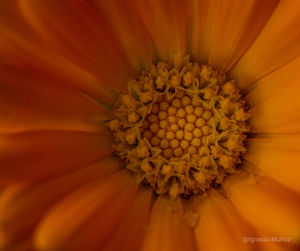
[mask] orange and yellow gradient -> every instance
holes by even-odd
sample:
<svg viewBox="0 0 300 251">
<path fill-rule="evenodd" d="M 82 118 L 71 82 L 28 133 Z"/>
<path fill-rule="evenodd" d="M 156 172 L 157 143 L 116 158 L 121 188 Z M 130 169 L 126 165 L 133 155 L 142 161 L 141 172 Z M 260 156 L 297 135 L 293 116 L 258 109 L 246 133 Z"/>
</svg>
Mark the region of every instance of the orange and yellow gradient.
<svg viewBox="0 0 300 251">
<path fill-rule="evenodd" d="M 279 251 L 300 250 L 300 136 L 300 82 L 300 0 L 186 0 L 117 0 L 113 1 L 97 0 L 2 0 L 0 7 L 0 250 L 8 251 L 41 250 L 54 251 L 58 250 L 153 251 L 197 251 L 273 250 Z M 194 195 L 187 199 L 180 196 L 157 195 L 150 187 L 138 182 L 134 175 L 123 167 L 118 158 L 113 155 L 113 139 L 106 122 L 114 118 L 111 109 L 120 92 L 126 92 L 129 80 L 137 76 L 156 62 L 167 61 L 174 52 L 190 55 L 195 63 L 208 65 L 232 78 L 251 108 L 250 131 L 247 141 L 247 152 L 241 155 L 242 164 L 235 173 L 224 179 L 221 189 L 209 188 L 200 196 Z"/>
</svg>

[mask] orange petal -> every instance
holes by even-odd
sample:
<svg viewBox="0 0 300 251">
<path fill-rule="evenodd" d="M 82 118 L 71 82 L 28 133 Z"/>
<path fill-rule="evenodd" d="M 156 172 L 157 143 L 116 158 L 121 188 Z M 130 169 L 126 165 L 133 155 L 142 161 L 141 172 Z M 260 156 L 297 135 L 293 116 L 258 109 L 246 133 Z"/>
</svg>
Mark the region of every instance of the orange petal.
<svg viewBox="0 0 300 251">
<path fill-rule="evenodd" d="M 250 48 L 232 70 L 232 75 L 237 81 L 242 88 L 247 88 L 254 82 L 293 60 L 295 58 L 300 55 L 300 28 L 299 24 L 300 20 L 300 2 L 297 0 L 290 0 L 286 1 L 280 1 L 272 16 L 256 40 Z"/>
<path fill-rule="evenodd" d="M 99 246 L 109 237 L 113 234 L 118 225 L 126 214 L 131 204 L 137 189 L 137 184 L 135 178 L 125 170 L 116 173 L 101 180 L 90 183 L 74 192 L 49 211 L 48 215 L 42 221 L 36 231 L 35 238 L 36 247 L 43 250 L 99 250 Z"/>
<path fill-rule="evenodd" d="M 21 9 L 24 13 L 22 2 L 20 2 L 20 7 L 17 3 L 16 5 L 8 4 L 7 9 L 1 10 L 6 13 L 0 16 L 0 30 L 1 34 L 0 41 L 1 61 L 12 65 L 19 66 L 26 69 L 30 69 L 30 73 L 43 73 L 45 78 L 49 75 L 54 76 L 58 79 L 63 81 L 70 86 L 97 98 L 109 100 L 111 97 L 112 88 L 107 85 L 103 85 L 108 82 L 103 73 L 103 78 L 93 72 L 84 65 L 84 59 L 81 58 L 76 61 L 66 55 L 67 50 L 60 53 L 55 47 L 53 40 L 49 39 L 45 40 L 40 39 L 38 35 L 42 35 L 42 32 L 35 34 L 32 29 L 32 25 L 29 25 L 27 21 L 22 15 Z M 50 7 L 43 2 L 48 8 L 48 14 L 52 14 L 51 19 L 53 20 L 53 13 Z M 79 57 L 80 53 L 75 53 L 71 54 L 75 57 Z M 64 27 L 65 20 L 60 22 L 60 26 Z M 65 48 L 73 48 L 69 43 Z M 78 41 L 80 38 L 74 38 L 73 41 Z M 98 72 L 104 68 L 98 67 Z M 71 27 L 78 27 L 78 25 L 71 25 Z M 56 38 L 61 37 L 57 33 Z M 26 3 L 32 3 L 31 0 Z M 39 7 L 36 3 L 35 7 Z M 1 9 L 4 7 L 1 4 Z"/>
<path fill-rule="evenodd" d="M 36 0 L 20 0 L 20 6 L 26 18 L 46 42 L 49 46 L 54 48 L 73 62 L 81 67 L 101 80 L 100 84 L 104 85 L 108 88 L 112 86 L 119 88 L 124 88 L 129 74 L 132 67 L 122 46 L 122 42 L 117 35 L 113 33 L 113 28 L 104 18 L 103 13 L 99 12 L 91 2 L 83 1 L 72 1 L 68 0 L 63 3 L 58 3 L 48 0 L 44 1 Z"/>
<path fill-rule="evenodd" d="M 226 71 L 230 69 L 250 46 L 252 44 L 272 13 L 278 1 L 276 0 L 261 1 L 257 0 L 245 1 L 233 0 L 214 0 L 210 1 L 198 0 L 194 0 L 193 7 L 193 17 L 191 37 L 191 50 L 198 60 L 207 62 L 215 67 Z"/>
<path fill-rule="evenodd" d="M 224 186 L 226 192 L 229 198 L 244 218 L 265 236 L 290 237 L 292 242 L 296 244 L 299 240 L 300 226 L 300 216 L 299 211 L 300 201 L 300 197 L 293 193 L 289 190 L 272 180 L 267 178 L 258 176 L 254 177 L 240 173 L 241 174 L 231 176 L 225 181 Z"/>
<path fill-rule="evenodd" d="M 289 86 L 289 84 L 295 82 L 300 76 L 299 70 L 300 64 L 300 57 L 298 57 L 286 65 L 273 72 L 266 76 L 260 79 L 254 84 L 251 86 L 252 90 L 247 94 L 246 98 L 249 104 L 254 107 L 266 101 L 270 98 L 283 90 Z"/>
<path fill-rule="evenodd" d="M 1 83 L 0 90 L 0 108 L 1 120 L 0 133 L 15 132 L 20 132 L 28 130 L 51 129 L 58 129 L 88 131 L 97 131 L 99 127 L 99 123 L 108 117 L 108 113 L 104 111 L 100 104 L 95 104 L 73 89 L 66 87 L 63 83 L 48 79 L 43 76 L 33 75 L 29 76 L 28 72 L 25 72 L 20 69 L 9 67 L 3 67 L 0 71 L 0 79 Z"/>
<path fill-rule="evenodd" d="M 76 131 L 53 130 L 35 131 L 30 131 L 22 133 L 6 134 L 0 136 L 0 169 L 1 175 L 0 184 L 8 184 L 13 181 L 22 181 L 26 180 L 28 182 L 47 177 L 64 173 L 64 172 L 93 163 L 102 157 L 108 155 L 111 151 L 111 140 L 105 127 L 101 132 L 95 133 L 91 133 Z"/>
<path fill-rule="evenodd" d="M 166 60 L 173 52 L 179 52 L 186 54 L 187 50 L 188 28 L 189 15 L 188 10 L 188 4 L 184 1 L 162 0 L 147 0 L 143 1 L 135 0 L 131 0 L 131 5 L 134 9 L 136 7 L 141 20 L 150 34 L 153 40 L 156 49 L 160 57 Z"/>
<path fill-rule="evenodd" d="M 248 153 L 244 156 L 248 161 L 252 163 L 261 170 L 267 175 L 273 178 L 279 182 L 299 192 L 300 192 L 300 186 L 299 182 L 300 178 L 300 165 L 299 161 L 300 143 L 300 135 L 285 135 L 283 136 L 279 136 L 261 137 L 253 138 L 249 139 L 249 144 Z"/>
<path fill-rule="evenodd" d="M 118 39 L 129 60 L 131 64 L 134 69 L 139 70 L 153 61 L 153 56 L 152 39 L 150 35 L 146 30 L 140 19 L 139 15 L 136 8 L 132 3 L 132 0 L 112 1 L 99 0 L 95 0 L 95 6 L 99 7 L 98 11 L 105 16 L 105 18 L 110 25 L 112 30 Z"/>
<path fill-rule="evenodd" d="M 160 196 L 155 203 L 154 207 L 152 210 L 148 231 L 146 233 L 145 239 L 143 244 L 142 251 L 146 251 L 169 250 L 176 251 L 187 250 L 185 251 L 197 250 L 195 241 L 192 230 L 187 224 L 184 215 L 182 203 L 180 197 L 174 201 L 166 196 Z"/>
<path fill-rule="evenodd" d="M 139 251 L 141 246 L 146 229 L 146 225 L 148 221 L 150 210 L 152 194 L 152 190 L 150 188 L 140 187 L 134 200 L 129 210 L 127 215 L 123 219 L 121 224 L 108 241 L 100 250 L 107 251 Z"/>
<path fill-rule="evenodd" d="M 211 191 L 208 198 L 204 201 L 202 206 L 199 211 L 200 217 L 197 227 L 195 229 L 195 236 L 198 244 L 199 250 L 212 251 L 254 250 L 255 246 L 248 243 L 243 242 L 243 238 L 249 236 L 253 236 L 253 232 L 244 220 L 239 214 L 232 204 L 215 191 Z"/>
<path fill-rule="evenodd" d="M 5 241 L 2 245 L 0 244 L 0 248 L 4 246 L 5 243 L 7 249 L 17 243 L 20 243 L 24 239 L 30 240 L 32 232 L 35 226 L 49 208 L 59 200 L 79 187 L 88 183 L 115 172 L 120 169 L 120 164 L 118 160 L 111 156 L 109 156 L 92 165 L 63 176 L 29 186 L 21 186 L 11 185 L 4 189 L 0 201 L 0 226 L 6 226 L 3 236 Z"/>
<path fill-rule="evenodd" d="M 299 96 L 298 94 L 300 90 L 299 84 L 300 72 L 299 74 L 300 61 L 300 57 L 286 66 L 264 78 L 258 82 L 258 86 L 248 94 L 247 98 L 250 104 L 254 106 L 250 123 L 252 132 L 255 133 L 279 134 L 286 133 L 284 134 L 300 133 L 300 118 L 299 111 L 300 107 Z"/>
</svg>

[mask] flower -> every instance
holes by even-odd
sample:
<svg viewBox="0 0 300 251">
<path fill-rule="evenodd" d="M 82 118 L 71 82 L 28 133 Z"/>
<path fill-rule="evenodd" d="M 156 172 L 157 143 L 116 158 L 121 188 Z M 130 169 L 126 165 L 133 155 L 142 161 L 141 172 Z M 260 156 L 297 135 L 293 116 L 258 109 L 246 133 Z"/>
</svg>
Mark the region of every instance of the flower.
<svg viewBox="0 0 300 251">
<path fill-rule="evenodd" d="M 0 156 L 0 246 L 2 250 L 138 250 L 146 251 L 207 250 L 298 250 L 300 243 L 300 217 L 299 127 L 299 100 L 300 8 L 299 0 L 245 0 L 190 0 L 186 1 L 168 0 L 66 0 L 62 1 L 40 0 L 2 0 L 0 10 L 0 115 L 1 119 Z M 175 184 L 170 195 L 154 193 L 151 187 L 138 182 L 133 174 L 135 165 L 124 168 L 121 160 L 112 154 L 113 140 L 107 125 L 107 121 L 114 121 L 111 109 L 117 98 L 117 91 L 126 92 L 128 81 L 151 67 L 152 63 L 168 60 L 174 52 L 192 56 L 193 62 L 210 65 L 215 69 L 225 72 L 233 79 L 251 108 L 250 130 L 247 153 L 242 154 L 243 162 L 234 174 L 229 175 L 218 185 L 212 182 L 205 192 L 186 199 L 179 195 L 179 186 Z M 233 149 L 244 140 L 232 138 L 225 144 Z M 232 163 L 233 159 L 223 156 L 220 160 L 225 170 Z M 203 98 L 209 100 L 217 94 L 214 89 L 203 93 Z M 137 142 L 136 134 L 130 134 L 126 139 L 132 145 Z M 152 169 L 152 165 L 144 162 L 140 170 L 147 172 Z M 165 165 L 162 171 L 165 176 L 171 172 L 172 165 Z M 195 176 L 196 183 L 205 180 L 205 176 L 200 173 Z M 193 79 L 187 74 L 183 80 L 188 86 Z M 220 126 L 226 130 L 229 122 L 225 117 Z M 130 121 L 136 124 L 139 114 L 132 114 Z M 145 159 L 150 153 L 144 148 L 139 150 Z M 237 118 L 246 117 L 244 109 L 237 112 Z M 142 99 L 147 103 L 152 98 L 148 92 Z M 227 84 L 226 92 L 230 93 L 236 86 Z M 127 98 L 121 99 L 133 107 L 135 102 Z M 203 165 L 210 165 L 209 157 L 201 159 Z M 110 128 L 121 128 L 116 120 Z M 164 87 L 163 77 L 155 84 Z M 178 169 L 184 168 L 183 161 L 178 161 Z M 171 82 L 178 85 L 178 77 Z M 214 152 L 219 155 L 217 147 Z"/>
</svg>

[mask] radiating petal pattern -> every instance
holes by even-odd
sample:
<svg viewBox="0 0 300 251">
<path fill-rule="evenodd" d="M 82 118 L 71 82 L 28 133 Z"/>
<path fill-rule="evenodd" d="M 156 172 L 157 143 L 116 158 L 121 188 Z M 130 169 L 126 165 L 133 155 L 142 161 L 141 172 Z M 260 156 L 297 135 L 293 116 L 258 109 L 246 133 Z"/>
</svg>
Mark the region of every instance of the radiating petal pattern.
<svg viewBox="0 0 300 251">
<path fill-rule="evenodd" d="M 184 215 L 182 204 L 180 198 L 174 201 L 165 196 L 160 196 L 155 203 L 152 211 L 148 228 L 146 234 L 142 249 L 142 251 L 149 251 L 166 250 L 179 251 L 183 250 L 190 251 L 196 251 L 196 245 L 194 237 L 191 228 L 189 228 L 185 220 Z"/>
<path fill-rule="evenodd" d="M 146 28 L 143 23 L 137 9 L 134 4 L 132 0 L 119 0 L 113 1 L 97 0 L 93 0 L 94 5 L 96 6 L 98 11 L 103 15 L 105 19 L 110 26 L 111 30 L 116 36 L 120 42 L 120 45 L 124 51 L 129 61 L 132 66 L 136 71 L 146 67 L 152 62 L 154 58 L 153 43 L 152 39 Z"/>
<path fill-rule="evenodd" d="M 257 83 L 257 87 L 250 92 L 247 96 L 248 103 L 253 106 L 252 113 L 253 114 L 250 121 L 251 131 L 252 133 L 265 134 L 298 134 L 300 131 L 300 113 L 298 112 L 300 108 L 299 97 L 300 86 L 299 83 L 300 74 L 299 70 L 300 64 L 300 57 L 294 60 L 294 61 L 262 79 Z"/>
<path fill-rule="evenodd" d="M 95 132 L 99 130 L 99 126 L 109 115 L 100 104 L 94 103 L 74 89 L 66 87 L 65 82 L 60 82 L 52 78 L 46 78 L 42 75 L 37 73 L 29 73 L 20 68 L 3 66 L 0 71 L 0 79 L 1 83 L 0 90 L 0 117 L 1 121 L 0 128 L 0 133 L 11 133 L 22 132 L 30 130 L 54 129 L 86 131 L 91 132 Z"/>
<path fill-rule="evenodd" d="M 265 1 L 253 0 L 248 1 L 230 0 L 214 0 L 210 1 L 200 0 L 194 0 L 191 11 L 193 13 L 191 37 L 191 51 L 195 58 L 202 62 L 206 62 L 215 67 L 226 71 L 230 69 L 251 45 L 259 34 L 271 15 L 279 0 L 269 0 Z"/>
<path fill-rule="evenodd" d="M 258 37 L 247 52 L 243 56 L 239 62 L 235 66 L 232 71 L 232 75 L 238 82 L 241 88 L 251 89 L 251 84 L 275 70 L 288 63 L 300 55 L 300 45 L 299 41 L 300 37 L 300 2 L 297 0 L 286 0 L 284 1 L 280 1 L 273 13 L 271 17 Z"/>
<path fill-rule="evenodd" d="M 0 135 L 0 168 L 1 174 L 0 185 L 8 184 L 12 182 L 21 181 L 32 182 L 44 178 L 62 174 L 68 171 L 90 164 L 111 153 L 110 137 L 107 133 L 105 128 L 101 133 L 91 133 L 78 131 L 62 130 L 52 130 L 30 131 L 19 133 L 4 134 Z"/>
<path fill-rule="evenodd" d="M 0 211 L 0 250 L 17 251 L 32 250 L 55 251 L 116 251 L 230 251 L 234 250 L 249 251 L 254 250 L 295 251 L 300 249 L 300 167 L 298 159 L 300 150 L 299 80 L 300 52 L 300 0 L 184 0 L 66 0 L 62 1 L 44 0 L 2 0 L 0 6 Z M 192 229 L 187 207 L 195 201 L 179 197 L 175 199 L 165 195 L 155 196 L 150 188 L 137 183 L 135 176 L 120 167 L 125 164 L 114 157 L 111 150 L 112 140 L 104 122 L 111 117 L 110 111 L 119 91 L 126 91 L 128 80 L 158 60 L 168 60 L 174 52 L 191 55 L 193 60 L 210 65 L 227 73 L 235 80 L 244 93 L 253 113 L 250 122 L 251 132 L 244 164 L 241 171 L 225 179 L 223 191 L 209 190 L 207 200 L 201 201 L 197 213 L 201 217 Z M 291 243 L 246 243 L 243 238 L 257 236 L 291 237 Z"/>
<path fill-rule="evenodd" d="M 108 84 L 104 74 L 98 74 L 102 71 L 105 72 L 104 63 L 102 68 L 98 66 L 97 74 L 84 65 L 84 59 L 79 53 L 75 53 L 71 54 L 78 59 L 78 55 L 80 55 L 80 60 L 76 60 L 70 56 L 66 55 L 68 51 L 67 48 L 72 48 L 69 44 L 63 52 L 59 51 L 52 40 L 48 36 L 45 40 L 41 32 L 34 32 L 34 27 L 29 16 L 35 20 L 35 15 L 31 12 L 27 16 L 27 11 L 32 11 L 29 7 L 26 9 L 23 5 L 22 1 L 16 1 L 20 3 L 13 5 L 5 2 L 11 2 L 4 0 L 0 12 L 0 29 L 1 33 L 0 44 L 0 54 L 7 65 L 8 64 L 17 65 L 35 72 L 43 73 L 44 77 L 50 74 L 58 79 L 63 80 L 66 84 L 83 92 L 93 97 L 107 100 L 111 100 L 111 94 L 112 90 Z M 55 20 L 61 21 L 59 27 L 63 28 L 66 23 L 67 19 L 61 20 L 58 16 L 59 12 L 51 12 L 51 7 L 43 1 L 44 7 L 48 8 L 49 14 L 56 15 L 57 20 L 51 17 L 51 20 Z M 23 1 L 30 5 L 33 1 Z M 78 38 L 73 37 L 73 41 L 78 41 Z M 43 24 L 42 20 L 39 20 L 38 23 Z M 72 27 L 78 27 L 78 25 L 72 25 Z M 90 56 L 96 54 L 93 51 Z M 56 38 L 60 37 L 57 33 Z M 116 75 L 115 72 L 110 75 Z M 120 77 L 120 69 L 118 75 Z M 104 60 L 106 58 L 100 57 Z M 117 63 L 115 62 L 115 68 Z"/>
<path fill-rule="evenodd" d="M 160 58 L 165 60 L 170 57 L 173 52 L 179 52 L 186 54 L 188 43 L 188 30 L 189 16 L 187 2 L 183 1 L 163 0 L 149 0 L 143 1 L 135 0 L 131 0 L 131 5 L 138 9 L 137 10 L 142 22 L 151 36 L 156 50 Z"/>
<path fill-rule="evenodd" d="M 261 137 L 253 138 L 249 139 L 249 146 L 248 153 L 244 156 L 248 161 L 252 163 L 261 170 L 267 175 L 273 178 L 286 186 L 299 192 L 300 194 L 300 171 L 299 155 L 300 147 L 300 135 L 279 135 L 277 136 Z"/>
<path fill-rule="evenodd" d="M 238 174 L 228 178 L 224 184 L 225 190 L 230 200 L 244 218 L 253 226 L 266 236 L 289 237 L 291 238 L 291 242 L 299 244 L 300 224 L 299 205 L 300 207 L 300 196 L 294 193 L 282 186 L 278 183 L 270 179 L 262 177 L 255 177 L 244 174 Z"/>
<path fill-rule="evenodd" d="M 148 222 L 150 212 L 152 195 L 152 190 L 148 187 L 141 187 L 138 191 L 134 200 L 129 210 L 127 215 L 124 216 L 122 222 L 118 228 L 114 233 L 108 240 L 101 248 L 101 250 L 106 251 L 116 251 L 114 250 L 123 251 L 139 251 L 142 243 Z"/>
<path fill-rule="evenodd" d="M 244 251 L 255 250 L 256 245 L 245 242 L 243 242 L 243 237 L 253 236 L 254 232 L 247 224 L 232 205 L 216 191 L 210 191 L 209 198 L 204 201 L 202 206 L 199 211 L 200 219 L 195 230 L 195 234 L 199 250 L 212 251 L 228 251 L 237 250 Z"/>
<path fill-rule="evenodd" d="M 118 226 L 129 209 L 137 189 L 137 184 L 135 178 L 125 170 L 104 178 L 97 181 L 88 183 L 80 188 L 64 199 L 56 206 L 50 210 L 48 214 L 40 224 L 36 231 L 35 240 L 36 247 L 45 250 L 99 250 L 99 248 Z"/>
<path fill-rule="evenodd" d="M 30 240 L 32 232 L 34 228 L 51 206 L 70 193 L 89 182 L 92 182 L 103 177 L 119 170 L 119 161 L 111 156 L 109 156 L 92 165 L 70 173 L 69 174 L 32 185 L 11 185 L 5 188 L 0 199 L 0 232 L 3 231 L 3 243 L 0 242 L 0 249 L 10 249 L 18 243 L 24 242 L 32 246 Z"/>
</svg>

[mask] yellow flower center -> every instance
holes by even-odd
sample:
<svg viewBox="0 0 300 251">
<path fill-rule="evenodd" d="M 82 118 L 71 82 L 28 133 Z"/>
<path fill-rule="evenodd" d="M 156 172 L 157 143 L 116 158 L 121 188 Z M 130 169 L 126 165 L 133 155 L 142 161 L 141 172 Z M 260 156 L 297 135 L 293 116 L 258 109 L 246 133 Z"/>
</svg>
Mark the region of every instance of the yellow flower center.
<svg viewBox="0 0 300 251">
<path fill-rule="evenodd" d="M 113 108 L 116 118 L 107 123 L 114 136 L 114 153 L 120 157 L 125 164 L 125 167 L 133 172 L 139 181 L 149 184 L 157 194 L 169 193 L 172 198 L 180 195 L 187 196 L 204 193 L 209 187 L 219 187 L 225 176 L 235 172 L 240 162 L 240 154 L 246 151 L 244 144 L 248 130 L 246 122 L 250 115 L 246 112 L 245 102 L 242 98 L 233 80 L 228 81 L 223 73 L 217 71 L 206 65 L 201 65 L 190 61 L 188 56 L 183 57 L 175 53 L 170 63 L 162 62 L 153 65 L 147 70 L 142 72 L 135 80 L 131 80 L 128 85 L 128 93 L 122 93 Z"/>
</svg>

